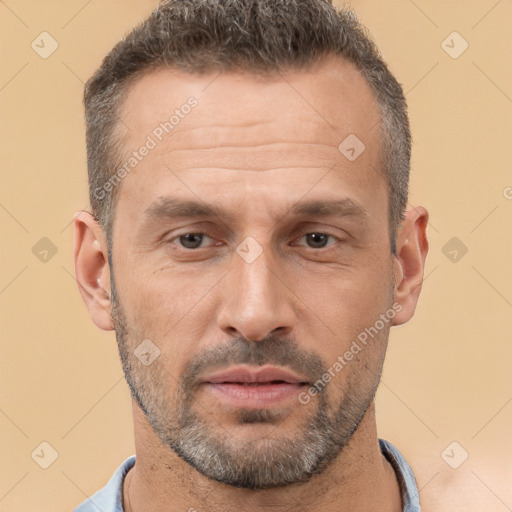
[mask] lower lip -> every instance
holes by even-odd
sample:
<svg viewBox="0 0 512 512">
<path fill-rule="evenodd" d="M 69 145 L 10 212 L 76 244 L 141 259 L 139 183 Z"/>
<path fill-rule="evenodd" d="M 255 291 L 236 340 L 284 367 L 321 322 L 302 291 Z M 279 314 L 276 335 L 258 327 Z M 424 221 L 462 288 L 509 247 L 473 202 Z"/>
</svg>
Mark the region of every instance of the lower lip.
<svg viewBox="0 0 512 512">
<path fill-rule="evenodd" d="M 253 408 L 264 408 L 281 403 L 292 398 L 297 398 L 298 393 L 305 385 L 298 383 L 267 383 L 255 385 L 249 385 L 230 383 L 208 383 L 204 384 L 208 390 L 225 402 L 238 407 Z"/>
</svg>

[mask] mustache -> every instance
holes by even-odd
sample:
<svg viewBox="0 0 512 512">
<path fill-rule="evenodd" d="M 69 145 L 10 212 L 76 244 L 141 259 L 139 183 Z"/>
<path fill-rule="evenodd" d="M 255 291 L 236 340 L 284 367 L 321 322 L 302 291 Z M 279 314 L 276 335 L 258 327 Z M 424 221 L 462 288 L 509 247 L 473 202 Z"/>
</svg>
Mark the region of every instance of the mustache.
<svg viewBox="0 0 512 512">
<path fill-rule="evenodd" d="M 274 335 L 270 335 L 261 341 L 250 341 L 242 337 L 235 338 L 229 342 L 206 350 L 194 356 L 186 365 L 182 374 L 182 385 L 189 390 L 201 383 L 201 375 L 214 370 L 225 368 L 235 365 L 242 365 L 261 366 L 268 364 L 284 367 L 293 371 L 310 381 L 315 381 L 327 372 L 327 366 L 319 356 L 313 351 L 300 348 L 295 340 Z"/>
</svg>

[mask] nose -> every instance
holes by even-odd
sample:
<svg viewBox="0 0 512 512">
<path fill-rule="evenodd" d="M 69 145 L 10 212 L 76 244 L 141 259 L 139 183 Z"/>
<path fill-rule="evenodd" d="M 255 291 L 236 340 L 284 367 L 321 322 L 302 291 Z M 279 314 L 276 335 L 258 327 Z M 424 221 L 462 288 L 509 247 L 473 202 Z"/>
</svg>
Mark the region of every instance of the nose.
<svg viewBox="0 0 512 512">
<path fill-rule="evenodd" d="M 260 341 L 275 331 L 285 336 L 293 329 L 296 316 L 291 302 L 294 295 L 290 284 L 284 281 L 284 277 L 275 264 L 266 255 L 265 249 L 255 261 L 247 262 L 237 254 L 234 255 L 234 268 L 228 274 L 224 283 L 223 302 L 218 315 L 218 324 L 221 329 L 231 335 L 241 335 L 251 341 Z"/>
</svg>

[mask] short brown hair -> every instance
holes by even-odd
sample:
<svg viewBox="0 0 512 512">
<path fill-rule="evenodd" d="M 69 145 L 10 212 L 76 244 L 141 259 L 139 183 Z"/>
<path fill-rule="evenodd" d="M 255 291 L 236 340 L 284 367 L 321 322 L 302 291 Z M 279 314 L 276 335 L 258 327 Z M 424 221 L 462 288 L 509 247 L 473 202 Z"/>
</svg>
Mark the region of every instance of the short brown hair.
<svg viewBox="0 0 512 512">
<path fill-rule="evenodd" d="M 119 111 L 129 86 L 143 73 L 159 67 L 167 66 L 193 73 L 230 70 L 242 70 L 262 74 L 289 69 L 300 69 L 329 54 L 339 55 L 355 65 L 360 71 L 373 91 L 381 116 L 383 170 L 387 179 L 390 205 L 389 218 L 392 251 L 395 252 L 395 236 L 407 203 L 410 160 L 411 139 L 406 103 L 402 88 L 390 72 L 364 29 L 350 10 L 334 8 L 330 0 L 164 0 L 148 18 L 117 43 L 85 86 L 84 99 L 86 122 L 87 154 L 90 199 L 93 213 L 104 229 L 110 242 L 116 197 L 116 187 L 105 187 L 121 162 L 122 146 L 114 131 L 119 124 Z"/>
</svg>

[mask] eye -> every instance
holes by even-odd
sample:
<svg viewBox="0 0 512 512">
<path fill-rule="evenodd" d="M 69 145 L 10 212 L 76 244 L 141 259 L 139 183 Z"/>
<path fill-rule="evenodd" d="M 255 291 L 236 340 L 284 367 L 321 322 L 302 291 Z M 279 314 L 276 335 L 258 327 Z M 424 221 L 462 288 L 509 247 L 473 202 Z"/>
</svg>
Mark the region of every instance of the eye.
<svg viewBox="0 0 512 512">
<path fill-rule="evenodd" d="M 199 232 L 188 232 L 190 233 L 185 233 L 174 238 L 169 242 L 180 241 L 179 246 L 180 245 L 186 249 L 197 249 L 202 247 L 202 242 L 207 238 L 211 238 L 207 233 Z"/>
<path fill-rule="evenodd" d="M 207 245 L 203 243 L 207 239 L 214 240 L 208 233 L 202 232 L 188 232 L 173 238 L 168 243 L 178 243 L 178 245 L 185 249 L 192 250 L 206 247 Z M 298 240 L 305 240 L 308 247 L 312 249 L 321 249 L 329 247 L 339 240 L 337 237 L 326 233 L 318 232 L 311 232 L 303 235 Z M 210 244 L 211 245 L 221 245 L 221 242 Z M 332 244 L 328 244 L 329 239 L 333 240 Z M 296 244 L 300 246 L 304 244 Z"/>
<path fill-rule="evenodd" d="M 336 240 L 339 240 L 332 235 L 326 233 L 316 232 L 310 232 L 312 233 L 307 233 L 303 235 L 300 239 L 301 240 L 305 238 L 307 243 L 308 243 L 310 248 L 316 249 L 320 249 L 326 247 L 327 247 L 327 242 L 329 238 Z"/>
</svg>

